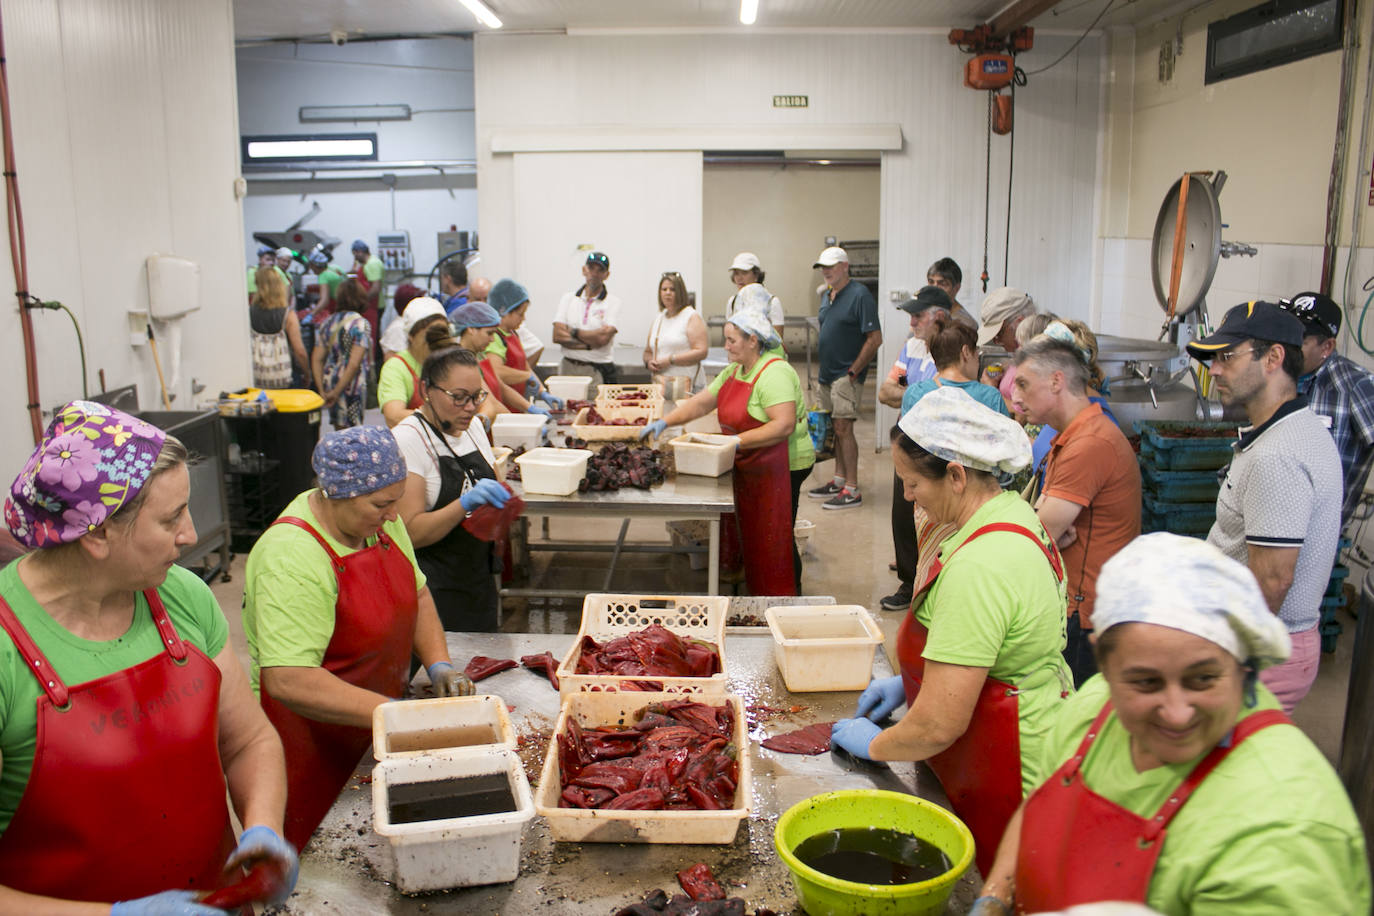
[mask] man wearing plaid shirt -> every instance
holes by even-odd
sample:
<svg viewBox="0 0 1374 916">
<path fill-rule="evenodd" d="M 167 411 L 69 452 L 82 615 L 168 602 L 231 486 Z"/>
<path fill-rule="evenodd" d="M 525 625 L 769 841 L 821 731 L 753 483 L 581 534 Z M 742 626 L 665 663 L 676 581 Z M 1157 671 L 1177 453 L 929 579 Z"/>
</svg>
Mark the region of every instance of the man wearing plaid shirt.
<svg viewBox="0 0 1374 916">
<path fill-rule="evenodd" d="M 1342 321 L 1342 310 L 1331 298 L 1315 292 L 1302 292 L 1280 303 L 1304 324 L 1303 354 L 1303 373 L 1298 382 L 1299 393 L 1307 397 L 1309 406 L 1331 432 L 1340 456 L 1345 484 L 1342 512 L 1342 529 L 1347 525 L 1362 495 L 1366 478 L 1374 459 L 1374 375 L 1347 358 L 1334 352 Z"/>
</svg>

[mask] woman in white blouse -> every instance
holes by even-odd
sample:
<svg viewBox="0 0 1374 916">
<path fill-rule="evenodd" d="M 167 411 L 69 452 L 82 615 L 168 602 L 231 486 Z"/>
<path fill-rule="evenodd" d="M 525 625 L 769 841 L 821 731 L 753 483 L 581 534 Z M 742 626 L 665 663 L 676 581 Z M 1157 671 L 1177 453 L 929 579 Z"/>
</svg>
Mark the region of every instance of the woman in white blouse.
<svg viewBox="0 0 1374 916">
<path fill-rule="evenodd" d="M 690 305 L 684 281 L 678 272 L 664 272 L 658 287 L 659 314 L 651 327 L 643 356 L 644 365 L 655 375 L 688 377 L 693 392 L 701 386 L 700 362 L 708 355 L 708 334 L 706 325 L 694 307 Z"/>
</svg>

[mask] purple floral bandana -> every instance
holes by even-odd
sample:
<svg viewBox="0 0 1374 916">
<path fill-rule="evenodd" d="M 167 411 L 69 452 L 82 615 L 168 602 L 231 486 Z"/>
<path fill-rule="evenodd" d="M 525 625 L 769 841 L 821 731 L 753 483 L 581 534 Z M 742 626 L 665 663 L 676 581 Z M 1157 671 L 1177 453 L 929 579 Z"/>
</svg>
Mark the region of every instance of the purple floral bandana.
<svg viewBox="0 0 1374 916">
<path fill-rule="evenodd" d="M 14 537 L 30 548 L 42 548 L 72 542 L 96 528 L 138 494 L 147 481 L 167 435 L 162 430 L 119 410 L 92 402 L 77 400 L 58 411 L 43 438 L 12 485 L 4 504 L 4 519 Z"/>
<path fill-rule="evenodd" d="M 406 466 L 395 439 L 389 430 L 373 426 L 357 426 L 326 434 L 316 446 L 312 456 L 312 465 L 324 494 L 331 499 L 346 499 L 374 492 L 406 479 Z"/>
</svg>

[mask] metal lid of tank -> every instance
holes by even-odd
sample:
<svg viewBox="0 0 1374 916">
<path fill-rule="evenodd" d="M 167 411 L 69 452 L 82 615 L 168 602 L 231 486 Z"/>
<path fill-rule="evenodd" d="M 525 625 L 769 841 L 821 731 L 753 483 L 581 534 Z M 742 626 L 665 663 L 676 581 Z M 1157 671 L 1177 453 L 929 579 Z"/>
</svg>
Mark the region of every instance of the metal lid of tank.
<svg viewBox="0 0 1374 916">
<path fill-rule="evenodd" d="M 1143 362 L 1166 362 L 1182 356 L 1182 350 L 1178 345 L 1156 340 L 1120 337 L 1113 335 L 1097 334 L 1099 361 L 1124 361 L 1131 360 Z"/>
</svg>

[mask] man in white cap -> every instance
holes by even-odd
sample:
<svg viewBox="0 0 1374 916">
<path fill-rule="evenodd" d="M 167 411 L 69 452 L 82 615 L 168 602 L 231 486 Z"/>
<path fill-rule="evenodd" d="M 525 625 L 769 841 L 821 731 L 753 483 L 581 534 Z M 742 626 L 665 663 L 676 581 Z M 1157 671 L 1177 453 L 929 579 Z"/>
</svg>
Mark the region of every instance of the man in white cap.
<svg viewBox="0 0 1374 916">
<path fill-rule="evenodd" d="M 613 352 L 622 306 L 620 298 L 608 291 L 605 282 L 610 275 L 609 256 L 600 251 L 591 251 L 582 266 L 583 284 L 575 291 L 563 295 L 555 312 L 552 340 L 563 349 L 559 375 L 591 376 L 593 384 L 615 384 L 618 378 Z"/>
<path fill-rule="evenodd" d="M 820 326 L 818 353 L 821 408 L 830 413 L 835 433 L 835 470 L 831 481 L 808 491 L 809 498 L 824 500 L 823 509 L 843 509 L 858 506 L 862 501 L 858 479 L 858 446 L 853 427 L 859 415 L 863 386 L 869 364 L 882 342 L 882 332 L 875 300 L 865 286 L 850 280 L 848 255 L 843 248 L 831 246 L 824 249 L 813 266 L 820 269 L 826 283 L 818 314 Z"/>
<path fill-rule="evenodd" d="M 765 273 L 757 256 L 751 252 L 741 252 L 736 255 L 729 268 L 732 281 L 738 290 L 750 284 L 764 284 Z M 773 295 L 769 303 L 768 312 L 770 321 L 781 340 L 784 330 L 784 313 L 778 296 Z M 738 291 L 727 298 L 725 315 L 728 320 L 736 311 Z"/>
</svg>

